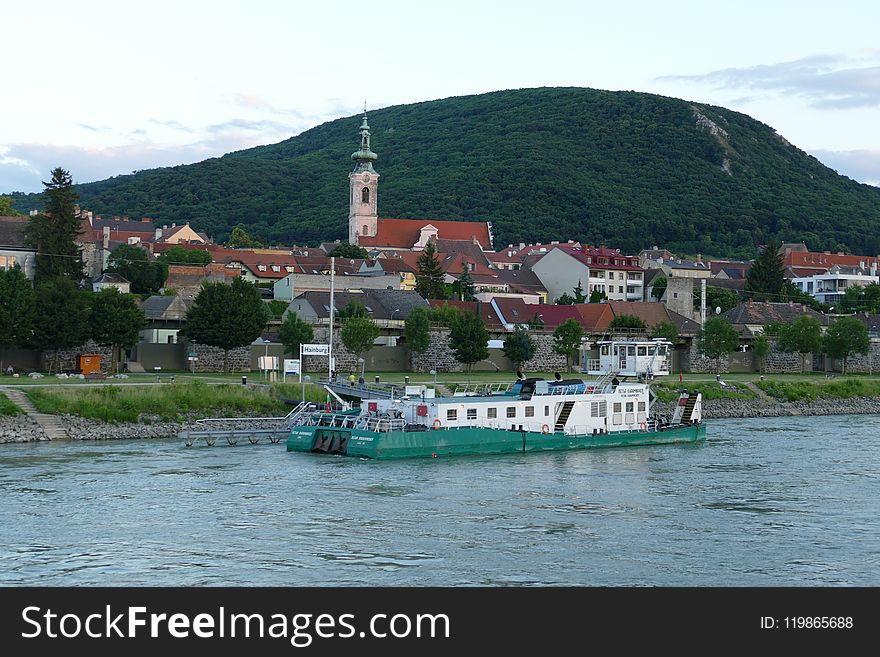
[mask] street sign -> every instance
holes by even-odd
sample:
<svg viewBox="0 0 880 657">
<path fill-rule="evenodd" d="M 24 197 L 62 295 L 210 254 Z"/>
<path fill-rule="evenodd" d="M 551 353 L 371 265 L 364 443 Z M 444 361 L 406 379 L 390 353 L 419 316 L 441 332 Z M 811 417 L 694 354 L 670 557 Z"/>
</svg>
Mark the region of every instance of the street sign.
<svg viewBox="0 0 880 657">
<path fill-rule="evenodd" d="M 330 346 L 327 344 L 301 344 L 301 351 L 303 355 L 326 356 L 330 355 Z"/>
<path fill-rule="evenodd" d="M 295 375 L 300 373 L 300 359 L 284 359 L 284 375 Z"/>
</svg>

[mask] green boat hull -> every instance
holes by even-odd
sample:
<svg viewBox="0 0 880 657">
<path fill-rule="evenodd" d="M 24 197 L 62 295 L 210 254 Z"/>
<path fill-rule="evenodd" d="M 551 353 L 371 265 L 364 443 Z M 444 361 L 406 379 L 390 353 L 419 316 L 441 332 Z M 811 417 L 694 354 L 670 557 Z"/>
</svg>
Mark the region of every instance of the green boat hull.
<svg viewBox="0 0 880 657">
<path fill-rule="evenodd" d="M 595 435 L 567 435 L 560 433 L 548 434 L 473 427 L 442 429 L 417 432 L 394 431 L 381 432 L 318 426 L 301 426 L 293 427 L 287 441 L 287 451 L 335 453 L 355 457 L 378 459 L 423 458 L 468 455 L 479 455 L 611 447 L 638 446 L 696 442 L 706 439 L 706 428 L 704 424 L 696 424 L 655 431 L 618 432 Z"/>
</svg>

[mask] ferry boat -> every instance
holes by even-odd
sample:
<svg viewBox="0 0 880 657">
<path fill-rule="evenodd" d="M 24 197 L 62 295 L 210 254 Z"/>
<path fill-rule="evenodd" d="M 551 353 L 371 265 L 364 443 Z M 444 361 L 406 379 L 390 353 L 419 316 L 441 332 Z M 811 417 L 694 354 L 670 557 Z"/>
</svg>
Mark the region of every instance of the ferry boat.
<svg viewBox="0 0 880 657">
<path fill-rule="evenodd" d="M 668 374 L 671 343 L 660 339 L 647 341 L 616 340 L 598 343 L 599 359 L 589 361 L 587 372 L 600 375 L 594 380 L 522 378 L 507 387 L 473 386 L 447 397 L 435 397 L 433 389 L 422 386 L 406 387 L 402 395 L 364 400 L 358 409 L 340 412 L 318 411 L 303 414 L 292 426 L 287 442 L 287 451 L 312 452 L 379 459 L 489 454 L 695 442 L 705 439 L 701 393 L 682 392 L 671 418 L 651 410 L 655 397 L 649 386 L 654 377 Z"/>
</svg>

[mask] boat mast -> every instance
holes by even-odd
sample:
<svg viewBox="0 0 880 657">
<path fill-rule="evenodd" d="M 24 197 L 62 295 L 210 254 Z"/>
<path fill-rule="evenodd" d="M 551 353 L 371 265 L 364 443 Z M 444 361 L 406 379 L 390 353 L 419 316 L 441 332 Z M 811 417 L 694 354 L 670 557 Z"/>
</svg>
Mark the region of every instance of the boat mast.
<svg viewBox="0 0 880 657">
<path fill-rule="evenodd" d="M 333 329 L 335 309 L 334 302 L 335 267 L 335 257 L 331 257 L 330 288 L 330 305 L 329 331 L 328 364 L 328 380 L 332 379 L 333 363 L 333 353 L 332 349 L 333 337 Z"/>
</svg>

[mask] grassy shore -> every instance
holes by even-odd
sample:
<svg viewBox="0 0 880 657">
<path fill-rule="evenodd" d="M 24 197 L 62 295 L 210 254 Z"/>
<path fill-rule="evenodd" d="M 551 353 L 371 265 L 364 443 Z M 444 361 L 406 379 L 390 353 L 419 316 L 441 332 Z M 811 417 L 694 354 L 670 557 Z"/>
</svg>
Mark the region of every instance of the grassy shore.
<svg viewBox="0 0 880 657">
<path fill-rule="evenodd" d="M 796 381 L 785 381 L 767 380 L 756 383 L 764 392 L 772 397 L 785 401 L 811 401 L 819 399 L 847 399 L 857 397 L 880 397 L 880 381 L 873 379 L 861 378 L 832 379 L 821 382 L 804 380 Z"/>
<path fill-rule="evenodd" d="M 21 409 L 4 395 L 0 393 L 0 416 L 13 416 L 21 413 Z"/>
<path fill-rule="evenodd" d="M 205 416 L 277 416 L 286 414 L 291 408 L 279 399 L 271 389 L 255 389 L 239 385 L 209 385 L 197 382 L 158 386 L 123 386 L 32 388 L 26 392 L 39 412 L 54 414 L 71 414 L 111 422 L 137 422 L 149 417 L 165 421 L 178 421 L 194 414 Z"/>
</svg>

